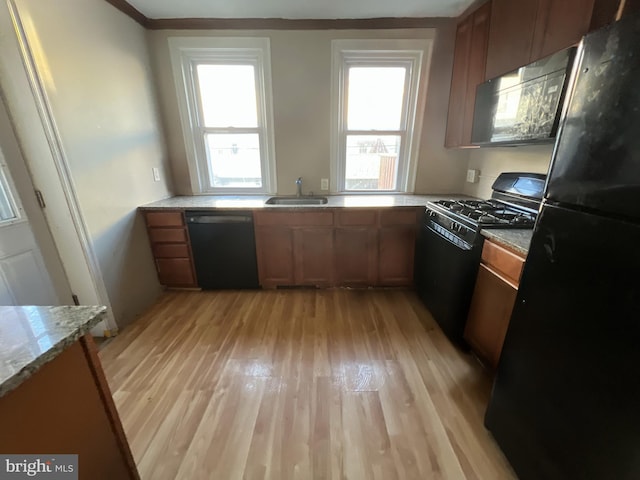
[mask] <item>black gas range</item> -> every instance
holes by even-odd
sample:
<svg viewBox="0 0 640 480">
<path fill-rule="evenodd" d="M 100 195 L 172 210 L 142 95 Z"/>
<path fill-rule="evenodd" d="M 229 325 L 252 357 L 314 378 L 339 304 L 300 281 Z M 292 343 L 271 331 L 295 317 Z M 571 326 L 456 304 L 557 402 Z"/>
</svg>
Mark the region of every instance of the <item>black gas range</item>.
<svg viewBox="0 0 640 480">
<path fill-rule="evenodd" d="M 480 229 L 495 228 L 515 228 L 532 229 L 535 222 L 544 189 L 545 175 L 539 174 L 503 173 L 493 184 L 493 193 L 491 199 L 487 200 L 464 199 L 460 200 L 441 200 L 427 203 L 425 215 L 431 223 L 431 227 L 439 233 L 456 243 L 464 242 L 466 248 L 470 248 L 478 240 Z M 519 189 L 514 188 L 520 183 Z"/>
<path fill-rule="evenodd" d="M 546 179 L 546 175 L 531 173 L 502 173 L 492 186 L 493 192 L 489 200 L 466 199 L 458 200 L 443 200 L 427 203 L 421 230 L 418 236 L 415 259 L 415 283 L 418 293 L 446 335 L 457 344 L 465 346 L 462 336 L 478 269 L 484 239 L 480 233 L 481 229 L 501 228 L 533 229 L 541 202 Z"/>
</svg>

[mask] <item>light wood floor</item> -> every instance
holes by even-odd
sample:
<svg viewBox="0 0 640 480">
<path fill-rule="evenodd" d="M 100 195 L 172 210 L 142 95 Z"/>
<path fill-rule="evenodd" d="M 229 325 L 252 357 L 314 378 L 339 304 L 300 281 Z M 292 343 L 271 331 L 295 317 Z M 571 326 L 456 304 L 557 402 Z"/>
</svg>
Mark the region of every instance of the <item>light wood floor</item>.
<svg viewBox="0 0 640 480">
<path fill-rule="evenodd" d="M 149 312 L 103 348 L 100 354 L 130 444 L 143 480 L 174 479 L 352 479 L 510 479 L 515 477 L 497 446 L 481 424 L 490 389 L 490 379 L 472 358 L 451 346 L 412 291 L 274 290 L 234 292 L 167 292 Z"/>
</svg>

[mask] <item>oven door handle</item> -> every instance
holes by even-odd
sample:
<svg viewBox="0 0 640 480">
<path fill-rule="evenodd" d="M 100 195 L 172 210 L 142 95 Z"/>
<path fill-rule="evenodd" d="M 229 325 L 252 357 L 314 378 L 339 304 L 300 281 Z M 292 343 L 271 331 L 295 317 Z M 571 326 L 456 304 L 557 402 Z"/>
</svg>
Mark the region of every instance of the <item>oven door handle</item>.
<svg viewBox="0 0 640 480">
<path fill-rule="evenodd" d="M 458 248 L 462 250 L 468 251 L 472 250 L 473 247 L 463 240 L 459 238 L 460 244 L 456 243 L 452 241 L 446 237 L 441 233 L 434 229 L 429 225 L 425 225 L 422 227 L 427 229 L 443 240 L 447 242 L 453 246 Z"/>
</svg>

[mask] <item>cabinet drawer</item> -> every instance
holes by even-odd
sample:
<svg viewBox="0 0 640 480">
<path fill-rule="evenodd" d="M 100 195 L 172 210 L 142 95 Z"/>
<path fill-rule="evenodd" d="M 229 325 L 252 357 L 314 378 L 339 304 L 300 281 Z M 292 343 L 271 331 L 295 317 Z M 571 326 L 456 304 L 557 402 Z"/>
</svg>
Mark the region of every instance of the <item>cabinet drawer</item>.
<svg viewBox="0 0 640 480">
<path fill-rule="evenodd" d="M 518 285 L 525 259 L 510 251 L 488 240 L 484 242 L 482 254 L 482 261 L 517 284 Z"/>
<path fill-rule="evenodd" d="M 183 215 L 181 211 L 174 211 L 170 212 L 146 212 L 145 215 L 146 222 L 148 227 L 177 227 L 184 226 L 184 222 Z"/>
<path fill-rule="evenodd" d="M 150 239 L 152 243 L 187 243 L 187 237 L 185 229 L 179 228 L 151 228 L 148 230 Z"/>
<path fill-rule="evenodd" d="M 382 210 L 380 213 L 380 222 L 381 226 L 398 225 L 417 225 L 417 212 L 423 210 L 413 209 L 398 210 L 396 209 L 391 209 L 389 210 Z"/>
<path fill-rule="evenodd" d="M 153 251 L 154 257 L 159 258 L 189 258 L 190 254 L 189 249 L 187 244 L 172 244 L 169 243 L 165 244 L 154 244 Z"/>
<path fill-rule="evenodd" d="M 299 211 L 293 212 L 290 211 L 286 212 L 256 212 L 255 217 L 255 221 L 257 225 L 301 226 L 329 226 L 333 225 L 333 211 L 324 211 L 320 212 L 314 211 Z"/>
<path fill-rule="evenodd" d="M 166 258 L 164 259 L 156 259 L 156 263 L 158 272 L 158 276 L 161 284 L 168 286 L 193 286 L 196 284 L 191 264 L 191 260 L 188 258 Z"/>
<path fill-rule="evenodd" d="M 376 226 L 377 222 L 377 212 L 374 210 L 345 210 L 337 212 L 338 224 L 342 226 Z"/>
</svg>

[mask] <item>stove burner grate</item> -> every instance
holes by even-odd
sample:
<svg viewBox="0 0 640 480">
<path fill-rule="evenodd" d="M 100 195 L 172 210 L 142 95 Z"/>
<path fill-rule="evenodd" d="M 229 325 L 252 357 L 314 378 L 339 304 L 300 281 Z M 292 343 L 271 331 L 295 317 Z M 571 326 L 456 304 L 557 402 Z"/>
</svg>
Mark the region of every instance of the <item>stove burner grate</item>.
<svg viewBox="0 0 640 480">
<path fill-rule="evenodd" d="M 523 212 L 510 208 L 498 201 L 492 200 L 485 201 L 481 200 L 442 200 L 435 203 L 458 216 L 463 217 L 481 226 L 497 225 L 498 226 L 531 226 L 535 221 L 535 217 L 532 213 Z"/>
</svg>

